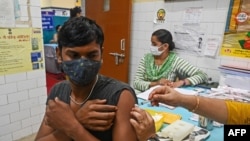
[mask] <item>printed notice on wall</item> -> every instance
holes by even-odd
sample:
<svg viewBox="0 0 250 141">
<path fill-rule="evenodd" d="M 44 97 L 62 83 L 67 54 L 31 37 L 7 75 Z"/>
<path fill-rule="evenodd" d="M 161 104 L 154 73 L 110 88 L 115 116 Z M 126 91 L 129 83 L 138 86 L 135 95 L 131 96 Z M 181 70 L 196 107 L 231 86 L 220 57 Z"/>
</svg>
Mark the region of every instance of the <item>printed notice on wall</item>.
<svg viewBox="0 0 250 141">
<path fill-rule="evenodd" d="M 220 41 L 219 37 L 213 36 L 215 37 L 208 37 L 206 42 L 205 44 L 205 48 L 204 55 L 206 56 L 215 57 L 216 55 L 216 53 L 219 47 L 219 43 Z"/>
<path fill-rule="evenodd" d="M 200 22 L 202 14 L 202 7 L 189 7 L 191 8 L 187 8 L 184 13 L 183 18 L 184 25 L 196 24 L 200 24 Z"/>
<path fill-rule="evenodd" d="M 14 9 L 13 0 L 0 0 L 0 27 L 14 27 L 15 25 L 15 16 Z"/>
<path fill-rule="evenodd" d="M 205 33 L 197 26 L 192 27 L 188 26 L 181 26 L 175 25 L 174 32 L 173 36 L 174 34 L 175 40 L 174 40 L 176 47 L 176 51 L 179 52 L 184 52 L 189 54 L 193 54 L 198 56 L 202 56 L 203 55 L 204 45 L 204 39 Z"/>
<path fill-rule="evenodd" d="M 40 69 L 44 69 L 43 60 L 42 50 L 42 46 L 41 29 L 23 28 L 3 28 L 1 29 L 0 30 L 0 75 L 10 74 L 14 73 L 23 72 Z"/>
</svg>

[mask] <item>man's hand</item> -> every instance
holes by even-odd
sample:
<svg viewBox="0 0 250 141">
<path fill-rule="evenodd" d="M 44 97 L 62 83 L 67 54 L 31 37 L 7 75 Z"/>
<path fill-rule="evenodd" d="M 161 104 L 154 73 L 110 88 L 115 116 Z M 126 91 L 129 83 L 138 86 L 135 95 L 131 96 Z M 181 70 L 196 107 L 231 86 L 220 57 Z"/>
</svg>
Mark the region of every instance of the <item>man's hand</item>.
<svg viewBox="0 0 250 141">
<path fill-rule="evenodd" d="M 53 128 L 64 132 L 65 133 L 70 133 L 68 132 L 73 130 L 72 129 L 76 127 L 77 124 L 81 125 L 80 124 L 75 117 L 75 116 L 69 105 L 65 103 L 64 102 L 59 100 L 60 99 L 56 97 L 55 100 L 49 100 L 46 108 L 46 112 L 45 123 Z"/>
<path fill-rule="evenodd" d="M 108 105 L 107 106 L 105 98 L 104 100 L 95 99 L 97 100 L 89 100 L 76 112 L 76 116 L 78 120 L 85 128 L 96 131 L 103 131 L 107 130 L 113 125 L 113 121 L 115 117 L 116 113 L 117 107 L 112 105 Z"/>
</svg>

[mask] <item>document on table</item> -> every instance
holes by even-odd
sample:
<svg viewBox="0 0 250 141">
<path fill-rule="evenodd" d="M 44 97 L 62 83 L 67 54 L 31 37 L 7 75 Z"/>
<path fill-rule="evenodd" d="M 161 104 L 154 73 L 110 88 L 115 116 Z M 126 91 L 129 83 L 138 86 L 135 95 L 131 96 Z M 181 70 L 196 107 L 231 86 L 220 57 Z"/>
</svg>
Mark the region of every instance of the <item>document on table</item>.
<svg viewBox="0 0 250 141">
<path fill-rule="evenodd" d="M 160 86 L 161 85 L 157 85 L 157 86 L 152 87 L 149 89 L 143 92 L 138 94 L 137 97 L 145 100 L 148 100 L 149 94 L 156 88 Z M 174 88 L 174 89 L 182 94 L 191 95 L 197 95 L 198 93 L 196 91 L 190 90 L 183 88 Z M 174 109 L 175 107 L 168 105 L 160 103 L 160 105 L 166 107 L 170 109 Z"/>
</svg>

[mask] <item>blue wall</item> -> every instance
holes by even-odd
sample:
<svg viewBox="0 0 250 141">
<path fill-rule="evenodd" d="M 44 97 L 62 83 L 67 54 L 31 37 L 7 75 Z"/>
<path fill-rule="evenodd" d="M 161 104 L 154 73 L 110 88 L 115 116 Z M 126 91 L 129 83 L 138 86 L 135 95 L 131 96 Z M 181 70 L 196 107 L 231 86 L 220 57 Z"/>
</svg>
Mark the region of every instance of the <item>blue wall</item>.
<svg viewBox="0 0 250 141">
<path fill-rule="evenodd" d="M 56 16 L 52 16 L 52 22 L 53 28 L 51 29 L 43 29 L 43 34 L 44 44 L 48 44 L 53 37 L 54 33 L 56 33 L 56 31 L 55 27 L 58 25 L 63 25 L 65 21 L 66 21 L 70 18 L 68 17 Z"/>
</svg>

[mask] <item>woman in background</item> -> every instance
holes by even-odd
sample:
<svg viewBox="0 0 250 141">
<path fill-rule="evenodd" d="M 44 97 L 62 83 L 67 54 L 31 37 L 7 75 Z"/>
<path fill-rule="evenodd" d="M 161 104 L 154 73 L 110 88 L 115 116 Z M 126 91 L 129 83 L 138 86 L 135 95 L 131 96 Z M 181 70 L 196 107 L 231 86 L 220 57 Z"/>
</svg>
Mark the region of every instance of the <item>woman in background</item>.
<svg viewBox="0 0 250 141">
<path fill-rule="evenodd" d="M 77 7 L 75 7 L 71 9 L 70 10 L 70 18 L 82 16 L 82 12 L 81 8 L 76 6 Z"/>
<path fill-rule="evenodd" d="M 55 29 L 56 29 L 56 33 L 54 33 L 53 38 L 50 42 L 51 43 L 57 43 L 58 41 L 58 32 L 60 31 L 61 27 L 61 25 L 57 25 Z"/>
<path fill-rule="evenodd" d="M 172 87 L 179 87 L 189 85 L 196 85 L 207 81 L 207 74 L 195 67 L 185 60 L 179 57 L 172 51 L 175 47 L 172 37 L 171 33 L 167 30 L 163 29 L 160 29 L 152 33 L 151 40 L 151 45 L 150 49 L 151 53 L 146 54 L 141 60 L 137 71 L 135 77 L 133 84 L 134 88 L 137 92 L 142 92 L 154 86 L 159 85 L 168 85 Z"/>
</svg>

